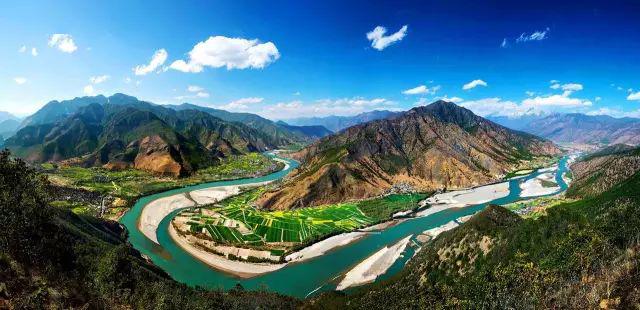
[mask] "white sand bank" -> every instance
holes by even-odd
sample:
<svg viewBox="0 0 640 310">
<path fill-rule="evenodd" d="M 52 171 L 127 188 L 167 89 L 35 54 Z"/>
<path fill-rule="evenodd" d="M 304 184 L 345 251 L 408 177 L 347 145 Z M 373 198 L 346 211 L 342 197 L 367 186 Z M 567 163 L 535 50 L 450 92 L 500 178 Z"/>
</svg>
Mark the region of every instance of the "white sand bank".
<svg viewBox="0 0 640 310">
<path fill-rule="evenodd" d="M 411 235 L 410 235 L 390 247 L 385 247 L 367 258 L 357 265 L 347 273 L 342 281 L 337 285 L 337 290 L 343 290 L 347 288 L 373 282 L 381 275 L 385 273 L 401 255 L 410 241 Z"/>
<path fill-rule="evenodd" d="M 161 221 L 172 212 L 176 210 L 196 206 L 196 202 L 199 205 L 211 204 L 238 194 L 244 189 L 264 185 L 270 182 L 257 182 L 248 184 L 224 186 L 210 188 L 192 191 L 188 193 L 190 199 L 183 193 L 155 200 L 145 205 L 138 220 L 138 227 L 145 236 L 157 244 L 158 244 L 157 236 L 156 232 Z"/>
<path fill-rule="evenodd" d="M 285 257 L 286 262 L 299 262 L 323 255 L 329 251 L 339 247 L 344 246 L 361 238 L 369 233 L 363 232 L 349 232 L 330 237 L 319 242 L 315 243 L 296 252 L 290 254 Z"/>
<path fill-rule="evenodd" d="M 230 273 L 242 278 L 249 278 L 274 271 L 286 266 L 286 263 L 281 264 L 261 263 L 251 263 L 239 261 L 235 261 L 227 259 L 222 256 L 212 253 L 206 251 L 191 244 L 177 234 L 176 230 L 173 227 L 173 225 L 169 225 L 169 233 L 174 242 L 185 251 L 194 257 L 212 267 L 219 270 Z"/>
<path fill-rule="evenodd" d="M 550 173 L 540 174 L 538 177 L 526 181 L 520 184 L 520 187 L 522 190 L 520 197 L 531 197 L 552 194 L 560 190 L 560 186 L 550 187 L 545 187 L 542 185 L 542 181 L 548 181 L 555 182 L 555 177 Z"/>
<path fill-rule="evenodd" d="M 158 226 L 162 219 L 168 215 L 174 210 L 182 208 L 195 206 L 195 203 L 187 198 L 184 194 L 179 194 L 162 198 L 153 201 L 149 203 L 144 207 L 138 220 L 138 229 L 148 238 L 157 244 L 158 242 L 156 232 Z"/>
<path fill-rule="evenodd" d="M 449 208 L 458 208 L 470 205 L 485 203 L 490 201 L 508 196 L 509 192 L 509 182 L 499 183 L 477 187 L 472 189 L 460 190 L 437 194 L 428 198 L 421 203 L 423 206 L 430 203 L 431 207 L 425 210 L 419 211 L 415 216 L 427 216 Z"/>
</svg>

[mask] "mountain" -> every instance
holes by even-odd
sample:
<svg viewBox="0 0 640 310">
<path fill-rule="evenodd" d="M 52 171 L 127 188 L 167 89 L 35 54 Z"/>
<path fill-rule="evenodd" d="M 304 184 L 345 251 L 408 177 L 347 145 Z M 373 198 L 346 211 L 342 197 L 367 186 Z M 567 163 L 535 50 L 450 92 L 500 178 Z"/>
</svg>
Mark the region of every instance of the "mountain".
<svg viewBox="0 0 640 310">
<path fill-rule="evenodd" d="M 610 174 L 601 170 L 616 169 L 638 154 L 637 148 L 634 154 L 626 152 L 597 156 L 580 160 L 571 166 L 575 178 L 566 195 L 575 200 L 557 203 L 538 219 L 523 219 L 500 206 L 489 206 L 458 227 L 442 233 L 433 241 L 423 246 L 399 273 L 386 280 L 353 291 L 348 294 L 327 293 L 310 301 L 317 305 L 331 304 L 335 309 L 374 309 L 382 305 L 392 305 L 392 309 L 465 309 L 472 308 L 505 309 L 621 309 L 637 307 L 640 303 L 638 284 L 640 280 L 640 246 L 638 242 L 640 219 L 640 174 L 636 165 L 629 173 L 610 179 Z M 591 191 L 592 185 L 607 183 L 596 191 Z M 595 183 L 580 181 L 598 179 Z M 574 194 L 589 192 L 586 196 Z"/>
<path fill-rule="evenodd" d="M 300 126 L 290 125 L 283 121 L 279 121 L 275 123 L 282 127 L 287 129 L 292 132 L 309 137 L 316 139 L 322 138 L 329 135 L 333 133 L 333 132 L 323 126 L 318 125 L 306 126 Z"/>
<path fill-rule="evenodd" d="M 2 111 L 0 111 L 0 122 L 2 122 L 8 120 L 19 120 L 19 118 L 8 112 Z"/>
<path fill-rule="evenodd" d="M 104 104 L 108 102 L 108 98 L 104 96 L 100 95 L 99 96 L 77 97 L 73 99 L 60 101 L 55 100 L 47 103 L 42 108 L 32 115 L 24 119 L 21 125 L 21 128 L 31 125 L 37 125 L 55 123 L 67 117 L 76 112 L 81 108 L 93 103 Z"/>
<path fill-rule="evenodd" d="M 553 114 L 540 119 L 529 122 L 523 130 L 536 135 L 547 138 L 555 142 L 562 143 L 603 144 L 627 144 L 636 145 L 640 144 L 640 119 L 632 118 L 617 118 L 603 115 L 593 116 L 577 113 L 569 114 Z"/>
<path fill-rule="evenodd" d="M 632 176 L 640 171 L 640 148 L 622 144 L 617 144 L 602 149 L 592 154 L 583 157 L 582 159 L 571 166 L 573 177 L 571 188 L 567 191 L 567 195 L 580 198 L 591 198 L 611 189 L 613 187 Z"/>
<path fill-rule="evenodd" d="M 135 97 L 118 93 L 108 97 L 102 95 L 83 97 L 78 97 L 70 100 L 56 101 L 52 101 L 46 104 L 38 111 L 24 120 L 19 128 L 23 128 L 30 125 L 38 125 L 49 124 L 58 122 L 75 113 L 80 109 L 94 103 L 102 105 L 108 104 L 117 105 L 126 105 L 153 112 L 157 114 L 162 113 L 166 114 L 167 110 L 155 109 L 159 106 L 152 103 L 139 100 Z M 272 121 L 250 113 L 235 113 L 186 103 L 179 105 L 167 105 L 163 106 L 177 111 L 188 110 L 196 110 L 207 113 L 213 116 L 229 122 L 238 122 L 246 125 L 263 133 L 269 137 L 270 143 L 280 146 L 285 146 L 294 143 L 309 143 L 315 139 L 305 135 L 298 131 L 292 131 L 276 124 Z"/>
<path fill-rule="evenodd" d="M 293 130 L 257 115 L 249 113 L 236 113 L 222 110 L 185 103 L 185 104 L 168 106 L 178 111 L 189 109 L 190 110 L 196 110 L 204 112 L 221 119 L 231 122 L 238 122 L 260 131 L 267 135 L 277 144 L 283 146 L 295 143 L 306 143 L 315 140 L 315 137 L 306 135 L 299 130 Z"/>
<path fill-rule="evenodd" d="M 353 116 L 335 116 L 319 117 L 301 118 L 287 119 L 285 122 L 292 125 L 303 126 L 323 126 L 331 131 L 336 132 L 355 125 L 375 120 L 392 117 L 401 113 L 384 110 L 376 110 L 374 111 L 366 112 Z"/>
<path fill-rule="evenodd" d="M 219 158 L 234 154 L 268 150 L 276 147 L 265 134 L 242 124 L 227 122 L 200 111 L 190 110 L 177 111 L 148 103 L 136 101 L 131 104 L 124 104 L 125 97 L 117 96 L 113 103 L 93 103 L 80 108 L 73 114 L 56 123 L 27 126 L 19 130 L 16 135 L 6 141 L 6 146 L 19 156 L 35 162 L 41 162 L 65 160 L 86 166 L 104 166 L 110 168 L 120 168 L 129 166 L 162 174 L 177 176 L 188 174 L 196 170 L 216 163 Z"/>
<path fill-rule="evenodd" d="M 480 117 L 468 110 L 450 102 L 438 101 L 427 106 L 414 108 L 393 118 L 377 120 L 348 128 L 318 141 L 293 155 L 303 163 L 281 187 L 265 194 L 258 202 L 264 207 L 283 209 L 302 207 L 366 198 L 378 195 L 397 184 L 407 184 L 421 191 L 430 191 L 443 188 L 459 188 L 489 183 L 498 179 L 507 172 L 538 156 L 551 156 L 560 154 L 560 150 L 549 141 L 524 133 L 511 130 Z"/>
<path fill-rule="evenodd" d="M 531 122 L 539 120 L 547 116 L 548 115 L 525 115 L 513 117 L 503 116 L 499 116 L 491 115 L 484 117 L 491 121 L 498 124 L 511 129 L 523 131 L 527 131 L 528 127 Z"/>
</svg>

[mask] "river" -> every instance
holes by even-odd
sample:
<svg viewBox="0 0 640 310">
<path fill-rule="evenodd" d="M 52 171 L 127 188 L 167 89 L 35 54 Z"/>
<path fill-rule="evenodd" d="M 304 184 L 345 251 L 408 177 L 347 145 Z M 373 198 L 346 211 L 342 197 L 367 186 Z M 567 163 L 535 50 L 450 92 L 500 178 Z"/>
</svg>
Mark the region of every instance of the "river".
<svg viewBox="0 0 640 310">
<path fill-rule="evenodd" d="M 439 226 L 463 216 L 469 215 L 481 210 L 489 204 L 497 204 L 502 205 L 521 200 L 519 183 L 542 174 L 537 170 L 527 176 L 509 180 L 509 195 L 489 202 L 456 209 L 448 209 L 428 216 L 409 219 L 378 233 L 371 234 L 357 241 L 316 258 L 298 263 L 290 264 L 279 270 L 249 279 L 240 279 L 228 274 L 211 268 L 182 250 L 169 236 L 168 229 L 170 222 L 179 210 L 174 211 L 161 222 L 157 232 L 159 245 L 153 242 L 143 235 L 137 227 L 137 222 L 144 206 L 153 200 L 194 190 L 219 186 L 246 184 L 280 179 L 298 166 L 298 162 L 282 158 L 290 164 L 289 168 L 263 177 L 206 183 L 168 191 L 144 197 L 138 200 L 131 210 L 124 215 L 120 221 L 129 231 L 129 241 L 133 246 L 176 280 L 191 286 L 198 286 L 210 289 L 229 289 L 239 283 L 246 289 L 265 289 L 301 298 L 324 291 L 336 289 L 336 279 L 351 269 L 355 265 L 380 249 L 410 235 L 417 235 L 425 230 Z M 413 254 L 413 248 L 407 247 L 406 251 L 380 279 L 386 278 L 398 272 Z M 567 185 L 561 176 L 568 170 L 566 155 L 558 163 L 558 168 L 555 173 L 555 179 L 561 189 L 553 195 L 566 190 Z"/>
</svg>

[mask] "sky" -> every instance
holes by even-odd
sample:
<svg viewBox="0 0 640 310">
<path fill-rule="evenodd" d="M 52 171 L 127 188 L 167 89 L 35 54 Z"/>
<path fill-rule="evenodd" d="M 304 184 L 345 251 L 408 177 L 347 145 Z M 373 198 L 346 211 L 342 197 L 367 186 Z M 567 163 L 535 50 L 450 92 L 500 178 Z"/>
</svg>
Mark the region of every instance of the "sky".
<svg viewBox="0 0 640 310">
<path fill-rule="evenodd" d="M 272 119 L 335 115 L 350 115 L 374 109 L 405 110 L 441 99 L 453 101 L 483 116 L 510 116 L 558 112 L 575 112 L 640 117 L 640 1 L 400 1 L 182 1 L 5 1 L 0 3 L 0 110 L 23 116 L 33 113 L 49 101 L 89 95 L 123 93 L 159 104 L 177 104 L 185 102 L 235 111 L 256 113 Z"/>
</svg>

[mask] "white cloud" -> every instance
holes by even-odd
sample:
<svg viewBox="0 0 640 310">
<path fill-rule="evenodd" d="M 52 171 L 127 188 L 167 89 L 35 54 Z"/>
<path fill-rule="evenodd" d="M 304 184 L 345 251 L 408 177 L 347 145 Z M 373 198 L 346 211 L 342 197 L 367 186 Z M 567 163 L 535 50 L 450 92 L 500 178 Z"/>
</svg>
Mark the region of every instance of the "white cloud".
<svg viewBox="0 0 640 310">
<path fill-rule="evenodd" d="M 604 107 L 599 109 L 586 112 L 587 115 L 606 115 L 618 118 L 627 117 L 640 118 L 640 110 L 628 111 L 624 111 L 617 109 Z"/>
<path fill-rule="evenodd" d="M 598 96 L 596 97 L 595 98 L 594 100 L 597 101 L 595 102 L 601 101 L 602 98 Z"/>
<path fill-rule="evenodd" d="M 20 53 L 22 53 L 26 52 L 27 48 L 27 47 L 23 45 L 23 46 L 18 49 L 19 54 Z"/>
<path fill-rule="evenodd" d="M 506 38 L 504 38 L 500 46 L 503 48 L 506 48 L 508 44 L 508 43 Z"/>
<path fill-rule="evenodd" d="M 469 90 L 474 88 L 478 86 L 482 86 L 486 87 L 488 85 L 485 81 L 478 79 L 476 79 L 464 85 L 463 85 L 462 89 L 465 90 Z"/>
<path fill-rule="evenodd" d="M 552 89 L 560 89 L 561 87 L 561 85 L 556 82 L 557 83 L 553 83 L 550 87 Z"/>
<path fill-rule="evenodd" d="M 242 98 L 217 107 L 218 108 L 225 110 L 232 111 L 244 111 L 248 110 L 250 105 L 261 103 L 263 102 L 264 98 L 256 97 L 249 97 L 247 98 Z"/>
<path fill-rule="evenodd" d="M 629 94 L 627 98 L 627 100 L 635 100 L 640 101 L 640 91 L 638 92 Z"/>
<path fill-rule="evenodd" d="M 522 101 L 523 106 L 536 107 L 554 106 L 557 107 L 570 107 L 591 106 L 592 102 L 588 100 L 576 98 L 571 98 L 564 95 L 537 96 L 533 98 L 528 98 Z"/>
<path fill-rule="evenodd" d="M 77 47 L 71 35 L 67 34 L 53 34 L 50 38 L 48 44 L 50 47 L 54 47 L 65 53 L 72 53 L 76 51 Z"/>
<path fill-rule="evenodd" d="M 273 42 L 259 43 L 258 39 L 249 40 L 241 38 L 230 38 L 222 36 L 209 37 L 206 41 L 197 43 L 189 53 L 189 61 L 181 60 L 174 61 L 170 66 L 170 68 L 178 71 L 194 73 L 202 72 L 205 67 L 220 68 L 225 66 L 227 70 L 236 69 L 261 69 L 274 62 L 280 57 L 280 53 Z"/>
<path fill-rule="evenodd" d="M 83 89 L 84 94 L 88 95 L 90 96 L 95 94 L 95 91 L 93 85 L 90 84 L 86 86 Z"/>
<path fill-rule="evenodd" d="M 299 96 L 302 94 L 298 91 L 292 94 L 295 96 Z"/>
<path fill-rule="evenodd" d="M 140 65 L 136 66 L 133 70 L 135 74 L 139 76 L 148 74 L 154 71 L 164 64 L 164 63 L 168 57 L 168 52 L 164 49 L 160 49 L 155 52 L 151 58 L 150 62 L 146 65 Z"/>
<path fill-rule="evenodd" d="M 261 105 L 259 109 L 252 111 L 270 119 L 286 119 L 294 117 L 310 117 L 317 116 L 319 117 L 333 115 L 353 115 L 364 112 L 378 109 L 397 110 L 395 102 L 382 98 L 373 98 L 354 97 L 350 98 L 328 99 L 322 99 L 309 102 L 304 102 L 299 100 L 295 100 L 288 102 L 280 102 L 273 104 L 267 104 Z"/>
<path fill-rule="evenodd" d="M 205 89 L 199 86 L 191 85 L 189 86 L 188 86 L 187 90 L 190 92 L 199 92 L 204 90 Z"/>
<path fill-rule="evenodd" d="M 551 81 L 548 83 L 552 84 L 556 84 L 560 82 L 557 80 L 550 80 Z"/>
<path fill-rule="evenodd" d="M 533 110 L 527 108 L 512 101 L 502 101 L 502 99 L 498 97 L 486 98 L 477 100 L 465 101 L 459 104 L 461 106 L 471 110 L 476 114 L 482 116 L 500 116 L 515 117 L 527 114 L 533 114 Z"/>
<path fill-rule="evenodd" d="M 563 91 L 563 96 L 566 97 L 572 94 L 573 92 L 582 90 L 583 88 L 584 87 L 580 84 L 574 83 L 567 83 L 569 84 L 565 84 L 561 87 L 564 92 Z"/>
<path fill-rule="evenodd" d="M 424 85 L 420 85 L 418 86 L 404 91 L 401 93 L 407 95 L 428 94 L 434 94 L 441 88 L 439 85 L 430 88 Z"/>
<path fill-rule="evenodd" d="M 538 41 L 543 40 L 547 38 L 547 35 L 550 30 L 549 26 L 543 31 L 537 31 L 530 34 L 524 33 L 521 34 L 516 40 L 517 43 L 525 42 L 530 41 Z"/>
<path fill-rule="evenodd" d="M 371 31 L 366 34 L 367 39 L 371 42 L 371 46 L 375 49 L 381 51 L 390 45 L 394 43 L 403 39 L 406 35 L 408 27 L 406 24 L 401 29 L 391 35 L 385 36 L 387 30 L 385 27 L 379 26 L 376 27 Z"/>
<path fill-rule="evenodd" d="M 94 76 L 89 78 L 90 83 L 95 84 L 99 84 L 103 82 L 104 82 L 110 78 L 110 76 L 108 75 L 101 75 L 99 76 Z"/>
<path fill-rule="evenodd" d="M 535 94 L 535 92 L 531 91 L 525 91 L 525 94 L 530 97 L 534 96 Z"/>
<path fill-rule="evenodd" d="M 36 48 L 34 46 L 31 50 L 31 53 L 33 57 L 38 56 L 38 52 Z"/>
<path fill-rule="evenodd" d="M 26 83 L 27 81 L 27 79 L 23 77 L 15 77 L 14 80 L 16 84 L 21 85 Z"/>
<path fill-rule="evenodd" d="M 207 98 L 211 95 L 209 93 L 205 92 L 200 92 L 196 93 L 196 96 L 200 98 Z"/>
</svg>

